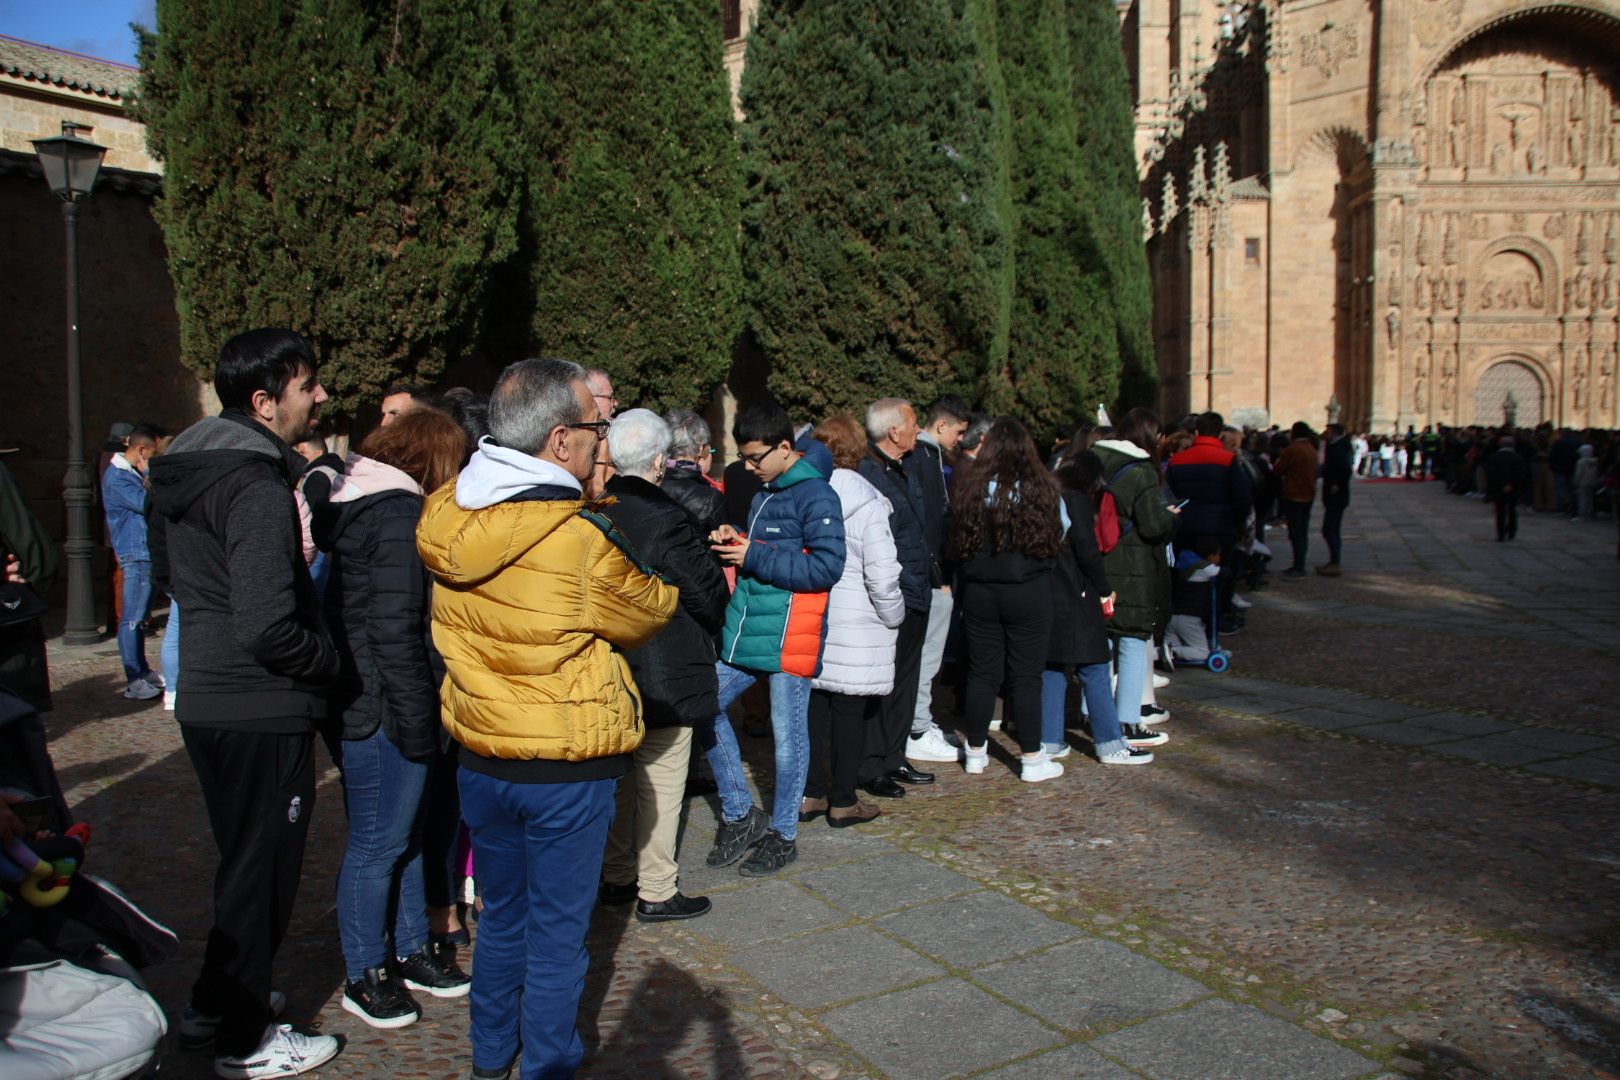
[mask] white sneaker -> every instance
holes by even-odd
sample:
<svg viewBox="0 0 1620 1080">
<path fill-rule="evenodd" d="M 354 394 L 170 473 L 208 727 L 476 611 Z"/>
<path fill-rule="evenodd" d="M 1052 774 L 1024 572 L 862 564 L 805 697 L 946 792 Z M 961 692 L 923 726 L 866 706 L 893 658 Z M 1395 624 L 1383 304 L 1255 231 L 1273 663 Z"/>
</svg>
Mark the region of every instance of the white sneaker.
<svg viewBox="0 0 1620 1080">
<path fill-rule="evenodd" d="M 1064 765 L 1053 760 L 1043 751 L 1033 757 L 1025 756 L 1021 759 L 1021 779 L 1026 782 L 1034 783 L 1056 778 L 1064 773 Z"/>
<path fill-rule="evenodd" d="M 216 1056 L 214 1062 L 214 1075 L 231 1080 L 251 1080 L 263 1077 L 282 1077 L 302 1074 L 327 1062 L 339 1052 L 340 1045 L 336 1037 L 321 1035 L 307 1036 L 293 1030 L 290 1025 L 271 1025 L 267 1027 L 261 1044 L 251 1053 L 240 1057 Z"/>
<path fill-rule="evenodd" d="M 173 689 L 165 689 L 163 695 L 163 706 L 166 711 L 171 712 L 175 711 L 177 699 L 177 691 Z"/>
<path fill-rule="evenodd" d="M 182 1048 L 190 1050 L 200 1049 L 212 1044 L 221 1017 L 200 1012 L 188 1004 L 182 1013 L 179 1025 L 179 1042 Z M 269 998 L 271 1018 L 282 1016 L 287 1004 L 286 995 L 272 989 Z"/>
<path fill-rule="evenodd" d="M 986 771 L 988 763 L 988 743 L 975 750 L 970 744 L 964 744 L 963 760 L 965 773 L 970 774 L 981 774 Z"/>
<path fill-rule="evenodd" d="M 1047 757 L 1054 760 L 1068 756 L 1073 748 L 1066 742 L 1059 744 L 1042 743 L 1042 748 Z"/>
<path fill-rule="evenodd" d="M 909 736 L 905 752 L 907 759 L 925 762 L 955 762 L 961 758 L 961 750 L 949 742 L 943 732 L 936 726 L 931 726 L 926 732 Z"/>
<path fill-rule="evenodd" d="M 1253 604 L 1241 596 L 1234 594 L 1232 598 L 1233 607 L 1238 610 L 1248 610 L 1252 608 Z"/>
<path fill-rule="evenodd" d="M 1128 746 L 1123 749 L 1099 756 L 1100 763 L 1104 765 L 1145 765 L 1153 762 L 1154 756 L 1150 751 L 1136 749 Z"/>
<path fill-rule="evenodd" d="M 1167 676 L 1155 672 L 1152 676 L 1152 685 L 1155 690 L 1163 689 L 1169 686 L 1170 681 Z"/>
<path fill-rule="evenodd" d="M 994 716 L 989 723 L 989 731 L 1000 731 L 1002 728 L 1002 718 L 999 716 Z"/>
</svg>

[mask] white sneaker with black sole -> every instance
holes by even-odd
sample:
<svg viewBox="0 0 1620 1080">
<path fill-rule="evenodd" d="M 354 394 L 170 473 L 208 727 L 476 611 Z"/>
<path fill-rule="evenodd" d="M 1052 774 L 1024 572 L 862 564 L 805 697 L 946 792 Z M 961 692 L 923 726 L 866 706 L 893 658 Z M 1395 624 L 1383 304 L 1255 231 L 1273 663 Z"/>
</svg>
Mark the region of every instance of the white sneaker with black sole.
<svg viewBox="0 0 1620 1080">
<path fill-rule="evenodd" d="M 267 1026 L 261 1044 L 251 1053 L 240 1056 L 220 1055 L 214 1059 L 214 1074 L 226 1080 L 253 1080 L 257 1078 L 295 1076 L 319 1067 L 337 1055 L 341 1047 L 336 1037 L 321 1035 L 308 1036 L 295 1031 L 287 1024 Z"/>
<path fill-rule="evenodd" d="M 182 1049 L 193 1050 L 203 1049 L 213 1044 L 221 1016 L 202 1013 L 189 1005 L 182 1012 L 178 1029 L 178 1042 Z M 269 999 L 271 1018 L 278 1018 L 285 1010 L 288 1001 L 283 993 L 272 990 Z"/>
</svg>

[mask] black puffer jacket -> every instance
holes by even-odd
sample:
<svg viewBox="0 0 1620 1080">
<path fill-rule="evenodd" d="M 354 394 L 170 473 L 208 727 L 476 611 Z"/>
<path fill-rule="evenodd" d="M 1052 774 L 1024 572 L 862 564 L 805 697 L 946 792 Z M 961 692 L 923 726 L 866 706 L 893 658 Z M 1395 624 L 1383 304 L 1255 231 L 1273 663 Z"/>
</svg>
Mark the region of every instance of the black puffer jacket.
<svg viewBox="0 0 1620 1080">
<path fill-rule="evenodd" d="M 312 504 L 317 544 L 331 554 L 332 566 L 324 599 L 325 613 L 343 666 L 332 698 L 332 733 L 347 741 L 369 739 L 380 727 L 404 757 L 423 757 L 438 748 L 440 732 L 439 691 L 444 666 L 432 643 L 430 578 L 416 550 L 415 533 L 424 498 L 411 490 L 388 489 L 347 501 Z"/>
<path fill-rule="evenodd" d="M 932 587 L 943 582 L 938 573 L 938 564 L 927 543 L 921 481 L 914 471 L 909 471 L 902 462 L 891 459 L 869 443 L 868 455 L 859 462 L 858 472 L 876 487 L 889 501 L 892 507 L 890 521 L 901 569 L 900 586 L 907 610 L 925 613 L 930 609 Z"/>
<path fill-rule="evenodd" d="M 1053 579 L 1054 609 L 1048 648 L 1048 663 L 1061 665 L 1106 663 L 1111 659 L 1100 599 L 1113 591 L 1106 576 L 1103 557 L 1096 544 L 1093 512 L 1089 498 L 1080 492 L 1065 490 L 1061 497 L 1070 519 L 1070 527 L 1057 561 Z"/>
<path fill-rule="evenodd" d="M 670 462 L 659 485 L 660 489 L 682 507 L 693 520 L 703 538 L 727 521 L 725 496 L 708 482 L 694 465 Z"/>
<path fill-rule="evenodd" d="M 646 724 L 649 728 L 682 725 L 713 719 L 718 713 L 715 636 L 723 624 L 729 594 L 721 565 L 685 509 L 658 486 L 637 476 L 617 475 L 609 480 L 605 491 L 616 500 L 602 511 L 626 537 L 638 559 L 680 590 L 680 602 L 674 618 L 649 642 L 626 655 L 643 700 Z"/>
</svg>

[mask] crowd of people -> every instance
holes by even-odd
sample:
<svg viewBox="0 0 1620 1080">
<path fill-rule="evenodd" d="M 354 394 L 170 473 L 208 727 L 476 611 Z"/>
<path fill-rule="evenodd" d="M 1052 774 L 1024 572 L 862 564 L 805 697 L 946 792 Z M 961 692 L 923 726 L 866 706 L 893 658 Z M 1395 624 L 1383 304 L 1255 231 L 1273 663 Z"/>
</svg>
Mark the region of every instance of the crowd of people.
<svg viewBox="0 0 1620 1080">
<path fill-rule="evenodd" d="M 647 924 L 704 916 L 712 901 L 680 891 L 676 845 L 681 809 L 694 785 L 712 783 L 718 818 L 707 865 L 765 877 L 795 862 L 801 825 L 862 826 L 946 765 L 975 777 L 992 773 L 992 733 L 1004 728 L 1022 782 L 1056 782 L 1079 749 L 1104 767 L 1148 765 L 1170 739 L 1156 694 L 1177 664 L 1205 664 L 1220 637 L 1241 632 L 1251 590 L 1268 578 L 1267 526 L 1286 521 L 1294 558 L 1282 577 L 1304 576 L 1319 480 L 1329 578 L 1341 573 L 1339 531 L 1356 468 L 1353 442 L 1340 427 L 1243 432 L 1209 411 L 1166 430 L 1148 408 L 1076 430 L 1046 454 L 1019 419 L 984 417 L 950 396 L 920 409 L 898 397 L 804 423 L 769 402 L 741 408 L 732 428 L 738 456 L 718 477 L 710 428 L 695 412 L 621 409 L 608 375 L 557 359 L 529 359 L 508 366 L 489 395 L 398 386 L 384 396 L 379 425 L 347 453 L 334 453 L 314 430 L 324 398 L 311 346 L 292 330 L 255 330 L 225 343 L 214 376 L 222 411 L 174 437 L 131 429 L 102 479 L 103 508 L 125 586 L 118 635 L 126 696 L 164 699 L 176 715 L 219 853 L 212 931 L 179 1033 L 183 1046 L 212 1048 L 220 1077 L 291 1076 L 336 1055 L 338 1041 L 284 1025 L 270 975 L 300 880 L 321 749 L 339 768 L 349 842 L 335 881 L 347 1011 L 379 1030 L 407 1026 L 422 1016 L 421 997 L 469 997 L 474 1077 L 570 1076 L 584 1053 L 574 1022 L 587 961 L 582 941 L 595 905 L 628 905 Z M 775 747 L 768 774 L 750 778 L 728 710 L 757 685 Z M 146 664 L 143 634 L 154 591 L 171 597 L 161 675 Z M 476 917 L 477 962 L 470 977 L 461 962 Z"/>
</svg>

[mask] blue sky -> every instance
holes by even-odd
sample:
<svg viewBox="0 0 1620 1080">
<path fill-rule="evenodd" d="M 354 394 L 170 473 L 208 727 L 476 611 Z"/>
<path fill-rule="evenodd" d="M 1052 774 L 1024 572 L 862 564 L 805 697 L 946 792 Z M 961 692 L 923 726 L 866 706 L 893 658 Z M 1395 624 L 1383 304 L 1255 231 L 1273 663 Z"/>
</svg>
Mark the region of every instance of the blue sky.
<svg viewBox="0 0 1620 1080">
<path fill-rule="evenodd" d="M 137 22 L 150 27 L 154 24 L 154 0 L 0 0 L 0 33 L 55 47 L 127 64 L 134 64 L 134 37 L 127 24 Z"/>
</svg>

